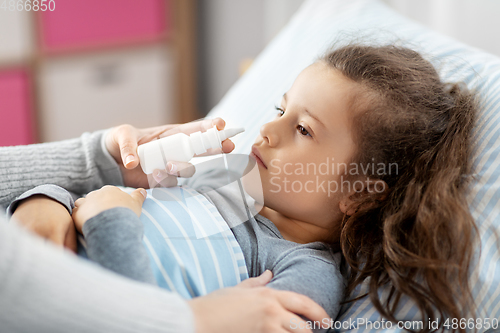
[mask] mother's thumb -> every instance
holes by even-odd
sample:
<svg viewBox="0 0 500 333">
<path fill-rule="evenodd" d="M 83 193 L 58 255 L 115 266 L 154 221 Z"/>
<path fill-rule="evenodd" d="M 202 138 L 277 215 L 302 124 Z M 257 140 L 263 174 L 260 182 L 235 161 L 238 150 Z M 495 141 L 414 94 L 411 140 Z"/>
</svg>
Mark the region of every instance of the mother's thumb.
<svg viewBox="0 0 500 333">
<path fill-rule="evenodd" d="M 128 169 L 133 169 L 138 165 L 137 148 L 137 132 L 135 128 L 129 125 L 124 125 L 119 128 L 116 134 L 116 141 L 118 144 L 122 161 L 124 166 Z"/>
<path fill-rule="evenodd" d="M 269 283 L 273 276 L 272 272 L 269 270 L 267 270 L 259 276 L 258 277 L 250 278 L 245 280 L 239 284 L 238 283 L 238 287 L 250 288 L 259 287 L 265 286 L 268 282 Z"/>
</svg>

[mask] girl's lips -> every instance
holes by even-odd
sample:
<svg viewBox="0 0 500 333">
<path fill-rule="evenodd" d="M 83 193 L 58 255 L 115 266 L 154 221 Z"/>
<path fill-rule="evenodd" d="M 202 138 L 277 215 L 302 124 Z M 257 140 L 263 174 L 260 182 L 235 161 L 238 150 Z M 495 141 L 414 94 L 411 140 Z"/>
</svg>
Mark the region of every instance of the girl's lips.
<svg viewBox="0 0 500 333">
<path fill-rule="evenodd" d="M 260 153 L 256 147 L 254 146 L 252 146 L 252 150 L 250 154 L 250 155 L 256 159 L 257 163 L 261 165 L 262 166 L 267 169 L 267 168 L 262 159 Z"/>
</svg>

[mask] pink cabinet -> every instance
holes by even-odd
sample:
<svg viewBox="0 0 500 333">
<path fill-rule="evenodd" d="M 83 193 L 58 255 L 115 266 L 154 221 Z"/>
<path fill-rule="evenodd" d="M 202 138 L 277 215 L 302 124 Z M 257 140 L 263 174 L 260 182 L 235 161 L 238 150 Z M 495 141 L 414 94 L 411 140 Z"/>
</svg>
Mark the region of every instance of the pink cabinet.
<svg viewBox="0 0 500 333">
<path fill-rule="evenodd" d="M 99 47 L 109 45 L 117 45 L 158 40 L 166 35 L 169 24 L 166 10 L 170 7 L 167 0 L 65 0 L 56 2 L 56 10 L 40 12 L 41 38 L 42 47 L 46 51 L 60 51 L 76 49 Z"/>
<path fill-rule="evenodd" d="M 195 73 L 195 26 L 196 0 L 46 0 L 45 4 L 53 10 L 33 12 L 18 11 L 4 13 L 0 8 L 0 146 L 17 145 L 60 140 L 79 136 L 82 132 L 106 128 L 124 123 L 131 123 L 139 127 L 147 127 L 181 120 L 186 122 L 199 118 L 196 108 Z"/>
<path fill-rule="evenodd" d="M 30 97 L 30 84 L 27 73 L 23 70 L 9 70 L 0 72 L 0 146 L 5 146 L 30 144 L 34 142 L 33 124 Z"/>
</svg>

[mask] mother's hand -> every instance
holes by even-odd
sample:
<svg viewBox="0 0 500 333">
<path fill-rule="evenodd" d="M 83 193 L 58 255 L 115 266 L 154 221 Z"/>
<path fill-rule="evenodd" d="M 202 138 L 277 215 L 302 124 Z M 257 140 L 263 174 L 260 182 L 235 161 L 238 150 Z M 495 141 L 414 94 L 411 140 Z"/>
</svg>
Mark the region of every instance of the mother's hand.
<svg viewBox="0 0 500 333">
<path fill-rule="evenodd" d="M 214 119 L 208 119 L 182 124 L 167 125 L 143 129 L 137 129 L 130 125 L 122 125 L 114 128 L 109 131 L 105 139 L 107 151 L 111 154 L 120 167 L 124 181 L 124 186 L 149 188 L 148 178 L 139 165 L 139 158 L 137 154 L 137 147 L 154 139 L 164 137 L 182 132 L 188 135 L 197 131 L 205 131 L 211 128 L 215 125 L 219 131 L 225 128 L 225 121 L 219 117 Z M 177 184 L 177 180 L 176 176 L 189 177 L 194 173 L 194 167 L 188 163 L 175 162 L 168 162 L 166 167 L 169 175 L 164 171 L 154 175 L 155 180 L 165 186 L 173 186 Z M 234 149 L 234 143 L 229 139 L 222 141 L 222 152 L 229 153 Z M 205 155 L 220 153 L 221 149 L 211 149 Z"/>
<path fill-rule="evenodd" d="M 225 288 L 215 291 L 202 297 L 198 297 L 188 301 L 195 318 L 196 332 L 216 333 L 220 332 L 231 333 L 262 333 L 311 332 L 307 324 L 299 315 L 303 315 L 313 321 L 320 323 L 322 328 L 326 328 L 330 322 L 330 318 L 323 308 L 306 296 L 292 292 L 272 289 L 264 286 L 271 280 L 273 274 L 269 271 L 265 271 L 261 276 L 245 280 L 235 287 Z"/>
</svg>

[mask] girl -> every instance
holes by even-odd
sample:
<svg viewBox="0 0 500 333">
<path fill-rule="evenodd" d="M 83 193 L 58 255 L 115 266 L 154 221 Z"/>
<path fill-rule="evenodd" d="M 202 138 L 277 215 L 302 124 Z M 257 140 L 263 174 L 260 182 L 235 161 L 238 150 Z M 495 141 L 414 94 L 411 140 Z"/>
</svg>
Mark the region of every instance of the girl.
<svg viewBox="0 0 500 333">
<path fill-rule="evenodd" d="M 457 84 L 443 84 L 433 66 L 414 51 L 394 46 L 374 47 L 349 46 L 333 52 L 324 58 L 324 62 L 357 85 L 358 91 L 352 105 L 352 132 L 356 148 L 352 160 L 362 165 L 373 161 L 384 164 L 398 163 L 398 174 L 374 175 L 369 168 L 366 176 L 377 176 L 386 183 L 389 190 L 383 201 L 376 193 L 358 196 L 342 218 L 340 237 L 342 251 L 351 269 L 348 287 L 349 293 L 365 279 L 370 279 L 369 296 L 380 313 L 390 320 L 395 320 L 394 314 L 402 295 L 407 295 L 418 305 L 424 318 L 465 318 L 473 306 L 469 283 L 469 265 L 473 251 L 475 225 L 465 200 L 465 192 L 471 168 L 471 133 L 475 123 L 478 101 L 474 94 Z M 391 285 L 389 297 L 381 303 L 376 289 L 386 284 Z"/>
<path fill-rule="evenodd" d="M 269 286 L 302 292 L 318 302 L 334 319 L 338 307 L 327 309 L 327 303 L 339 301 L 339 293 L 327 293 L 332 288 L 342 286 L 334 251 L 340 249 L 350 269 L 347 286 L 347 296 L 366 279 L 370 281 L 368 295 L 384 317 L 396 322 L 395 313 L 402 295 L 410 297 L 419 307 L 425 322 L 427 318 L 462 318 L 473 308 L 468 279 L 468 269 L 472 253 L 474 223 L 464 198 L 470 168 L 471 138 L 477 107 L 476 96 L 459 85 L 442 83 L 432 65 L 413 50 L 392 45 L 377 47 L 358 45 L 349 45 L 334 50 L 303 71 L 283 97 L 276 119 L 263 125 L 250 154 L 258 164 L 263 194 L 262 208 L 245 223 L 234 226 L 232 230 L 243 251 L 250 276 L 255 276 L 267 269 L 273 269 L 275 276 Z M 234 192 L 221 190 L 217 179 L 223 177 L 217 169 L 194 176 L 186 184 L 204 193 L 213 202 L 227 222 L 232 226 Z M 73 216 L 77 228 L 81 229 L 104 196 L 95 194 L 79 201 Z M 390 285 L 389 297 L 381 300 L 378 293 L 379 287 Z M 121 191 L 113 191 L 104 188 L 106 197 L 124 198 Z M 121 204 L 137 210 L 136 204 Z M 324 266 L 311 264 L 326 261 Z"/>
<path fill-rule="evenodd" d="M 430 318 L 466 318 L 473 308 L 469 282 L 469 265 L 473 251 L 475 225 L 465 200 L 465 192 L 471 167 L 471 133 L 474 126 L 478 104 L 475 95 L 459 85 L 443 83 L 433 66 L 416 52 L 404 47 L 348 45 L 334 50 L 303 71 L 283 98 L 275 120 L 263 125 L 252 151 L 256 157 L 262 181 L 265 204 L 259 214 L 272 221 L 284 238 L 297 243 L 320 241 L 340 247 L 350 269 L 346 295 L 368 278 L 370 282 L 368 295 L 379 312 L 388 319 L 395 321 L 395 313 L 402 295 L 410 297 L 419 307 L 425 323 Z M 381 301 L 378 291 L 383 285 L 390 285 L 389 297 Z M 330 171 L 321 170 L 320 165 L 332 161 Z M 195 177 L 189 184 L 194 185 L 203 181 Z"/>
</svg>

